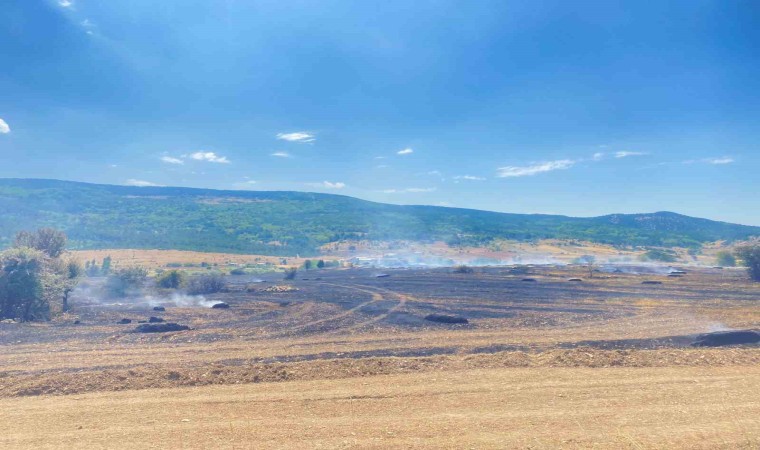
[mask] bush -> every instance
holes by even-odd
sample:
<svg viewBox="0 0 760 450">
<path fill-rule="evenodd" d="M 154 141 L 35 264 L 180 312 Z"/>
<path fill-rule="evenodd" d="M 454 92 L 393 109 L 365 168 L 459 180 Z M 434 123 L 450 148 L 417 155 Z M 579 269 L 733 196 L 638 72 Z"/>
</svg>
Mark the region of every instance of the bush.
<svg viewBox="0 0 760 450">
<path fill-rule="evenodd" d="M 242 268 L 234 268 L 236 269 L 232 269 L 230 272 L 231 275 L 245 275 L 247 272 Z"/>
<path fill-rule="evenodd" d="M 298 269 L 294 267 L 293 267 L 285 269 L 284 278 L 286 280 L 294 280 L 296 277 Z"/>
<path fill-rule="evenodd" d="M 736 257 L 742 261 L 743 265 L 747 267 L 748 272 L 753 281 L 760 281 L 760 239 L 754 239 L 736 247 L 735 252 Z"/>
<path fill-rule="evenodd" d="M 677 261 L 676 253 L 670 250 L 654 249 L 650 249 L 641 257 L 645 261 L 671 262 Z"/>
<path fill-rule="evenodd" d="M 50 228 L 42 228 L 32 232 L 22 231 L 16 234 L 13 247 L 17 248 L 24 247 L 35 249 L 41 251 L 51 258 L 58 258 L 64 252 L 67 241 L 67 236 L 61 231 Z"/>
<path fill-rule="evenodd" d="M 727 251 L 719 251 L 716 255 L 716 261 L 717 265 L 727 267 L 732 267 L 736 266 L 736 259 L 733 254 Z"/>
<path fill-rule="evenodd" d="M 173 270 L 162 273 L 156 280 L 158 286 L 163 288 L 172 289 L 178 289 L 184 284 L 185 280 L 185 276 L 183 272 L 176 270 Z"/>
<path fill-rule="evenodd" d="M 454 273 L 463 274 L 469 274 L 474 272 L 474 269 L 466 265 L 460 265 L 455 267 L 453 271 Z"/>
<path fill-rule="evenodd" d="M 210 294 L 220 292 L 224 290 L 226 286 L 223 276 L 219 274 L 208 274 L 206 275 L 202 275 L 191 278 L 187 284 L 187 289 L 188 293 L 193 295 Z"/>
<path fill-rule="evenodd" d="M 140 267 L 131 267 L 114 270 L 108 277 L 105 287 L 108 294 L 113 297 L 124 297 L 141 289 L 147 277 L 147 269 Z"/>
<path fill-rule="evenodd" d="M 56 260 L 52 259 L 41 250 L 25 247 L 8 250 L 0 254 L 0 318 L 7 319 L 17 319 L 22 321 L 43 320 L 51 319 L 51 306 L 55 300 L 62 298 L 65 286 L 63 272 L 64 264 L 55 264 Z"/>
</svg>

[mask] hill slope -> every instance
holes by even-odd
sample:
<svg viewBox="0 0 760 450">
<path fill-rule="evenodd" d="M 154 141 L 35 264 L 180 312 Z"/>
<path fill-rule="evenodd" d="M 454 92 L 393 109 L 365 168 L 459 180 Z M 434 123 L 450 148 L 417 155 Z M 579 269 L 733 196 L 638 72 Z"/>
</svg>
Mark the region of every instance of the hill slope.
<svg viewBox="0 0 760 450">
<path fill-rule="evenodd" d="M 103 185 L 53 180 L 19 179 L 0 179 L 0 246 L 8 246 L 16 231 L 50 225 L 65 230 L 74 248 L 153 248 L 288 255 L 314 253 L 319 245 L 344 239 L 403 240 L 444 240 L 451 243 L 482 244 L 494 239 L 525 240 L 543 238 L 578 239 L 617 245 L 689 246 L 716 240 L 737 240 L 760 234 L 760 228 L 699 219 L 668 212 L 650 214 L 614 215 L 591 218 L 574 218 L 565 216 L 512 214 L 443 207 L 387 205 L 339 195 L 294 192 L 232 191 L 168 187 L 139 187 Z"/>
</svg>

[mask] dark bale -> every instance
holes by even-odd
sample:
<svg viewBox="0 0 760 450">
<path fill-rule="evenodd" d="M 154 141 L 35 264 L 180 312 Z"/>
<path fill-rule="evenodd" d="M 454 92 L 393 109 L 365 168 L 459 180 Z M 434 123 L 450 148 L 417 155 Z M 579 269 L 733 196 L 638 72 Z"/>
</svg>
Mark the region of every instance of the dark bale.
<svg viewBox="0 0 760 450">
<path fill-rule="evenodd" d="M 520 281 L 525 282 L 536 282 L 537 280 L 533 278 L 524 278 Z"/>
<path fill-rule="evenodd" d="M 218 303 L 217 303 L 212 306 L 212 309 L 229 309 L 230 307 L 230 305 L 226 303 L 222 302 Z"/>
<path fill-rule="evenodd" d="M 729 331 L 700 334 L 692 344 L 692 346 L 701 347 L 713 347 L 760 343 L 760 331 L 754 330 L 740 330 L 736 331 Z"/>
<path fill-rule="evenodd" d="M 159 333 L 170 332 L 185 331 L 190 329 L 189 327 L 184 325 L 180 325 L 176 323 L 160 323 L 154 324 L 148 323 L 139 325 L 135 328 L 134 332 L 139 333 Z"/>
<path fill-rule="evenodd" d="M 374 277 L 378 278 L 385 278 L 390 276 L 389 274 L 381 273 L 383 274 L 379 274 Z"/>
<path fill-rule="evenodd" d="M 658 285 L 662 284 L 662 281 L 658 281 L 646 280 L 641 282 L 641 284 L 646 285 Z"/>
<path fill-rule="evenodd" d="M 166 321 L 163 318 L 151 316 L 148 320 L 148 323 L 162 323 Z"/>
<path fill-rule="evenodd" d="M 130 319 L 124 318 L 117 322 L 117 324 L 128 324 L 132 323 L 132 320 Z"/>
<path fill-rule="evenodd" d="M 567 280 L 570 282 L 582 282 L 582 279 L 578 278 L 571 278 Z"/>
<path fill-rule="evenodd" d="M 153 308 L 153 311 L 162 312 L 166 311 L 165 307 L 161 306 L 157 306 Z"/>
<path fill-rule="evenodd" d="M 426 320 L 439 323 L 456 324 L 465 324 L 469 323 L 468 319 L 458 316 L 447 315 L 441 314 L 430 314 L 425 317 L 425 321 Z"/>
</svg>

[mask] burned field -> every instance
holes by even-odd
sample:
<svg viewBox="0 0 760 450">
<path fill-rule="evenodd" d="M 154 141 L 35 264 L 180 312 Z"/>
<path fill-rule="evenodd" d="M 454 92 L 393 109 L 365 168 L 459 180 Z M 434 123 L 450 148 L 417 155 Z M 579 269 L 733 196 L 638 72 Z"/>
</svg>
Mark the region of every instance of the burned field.
<svg viewBox="0 0 760 450">
<path fill-rule="evenodd" d="M 85 289 L 73 297 L 71 314 L 48 324 L 0 324 L 2 395 L 62 394 L 89 391 L 324 378 L 466 366 L 580 366 L 720 364 L 724 360 L 753 365 L 760 361 L 758 345 L 749 341 L 717 350 L 693 346 L 700 334 L 716 331 L 757 329 L 760 322 L 760 288 L 746 280 L 743 273 L 733 270 L 693 269 L 679 277 L 650 273 L 601 273 L 586 279 L 582 268 L 537 266 L 478 269 L 475 273 L 457 274 L 448 269 L 379 271 L 367 269 L 307 271 L 288 283 L 275 274 L 262 278 L 228 276 L 226 292 L 199 297 L 174 294 L 133 297 L 115 302 L 94 299 Z M 223 302 L 229 308 L 212 308 Z"/>
<path fill-rule="evenodd" d="M 0 418 L 16 426 L 0 438 L 2 448 L 122 447 L 395 448 L 566 448 L 758 448 L 760 349 L 755 339 L 760 317 L 760 287 L 735 270 L 690 269 L 679 277 L 653 273 L 599 273 L 589 280 L 580 267 L 504 267 L 457 274 L 450 270 L 313 270 L 285 283 L 281 277 L 228 276 L 226 292 L 196 297 L 166 292 L 113 301 L 94 298 L 97 282 L 73 296 L 71 313 L 50 323 L 0 323 Z M 737 343 L 729 330 L 744 330 Z"/>
</svg>

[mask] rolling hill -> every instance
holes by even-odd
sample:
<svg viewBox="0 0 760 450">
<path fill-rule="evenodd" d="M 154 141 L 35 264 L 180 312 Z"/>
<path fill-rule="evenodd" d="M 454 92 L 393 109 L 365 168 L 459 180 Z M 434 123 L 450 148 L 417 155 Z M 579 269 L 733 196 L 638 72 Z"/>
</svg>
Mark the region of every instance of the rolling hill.
<svg viewBox="0 0 760 450">
<path fill-rule="evenodd" d="M 329 242 L 351 239 L 430 241 L 443 240 L 452 244 L 481 245 L 495 239 L 531 240 L 544 238 L 573 239 L 616 245 L 663 246 L 694 246 L 718 240 L 734 241 L 760 235 L 760 228 L 690 217 L 668 212 L 645 214 L 618 214 L 589 218 L 578 218 L 554 215 L 509 214 L 475 210 L 427 206 L 402 206 L 377 203 L 339 195 L 296 192 L 234 191 L 171 187 L 134 187 L 39 179 L 0 179 L 0 247 L 9 246 L 16 231 L 50 226 L 66 230 L 73 248 L 149 248 L 279 255 L 314 254 L 319 246 Z"/>
</svg>

